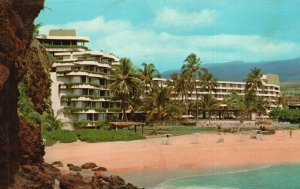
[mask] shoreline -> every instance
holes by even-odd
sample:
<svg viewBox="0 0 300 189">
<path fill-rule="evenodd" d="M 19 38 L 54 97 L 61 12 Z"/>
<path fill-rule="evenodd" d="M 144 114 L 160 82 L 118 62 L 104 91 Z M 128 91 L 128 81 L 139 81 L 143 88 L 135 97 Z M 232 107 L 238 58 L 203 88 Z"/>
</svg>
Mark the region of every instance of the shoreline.
<svg viewBox="0 0 300 189">
<path fill-rule="evenodd" d="M 288 132 L 282 131 L 279 131 L 274 135 L 259 136 L 258 139 L 250 139 L 250 134 L 233 134 L 219 135 L 215 133 L 195 134 L 170 137 L 169 145 L 162 144 L 165 138 L 154 138 L 125 142 L 121 141 L 117 142 L 91 143 L 78 142 L 66 144 L 56 144 L 51 147 L 46 147 L 45 161 L 50 163 L 54 161 L 62 161 L 64 165 L 62 171 L 69 171 L 65 164 L 70 163 L 78 165 L 88 162 L 93 162 L 108 169 L 107 174 L 116 174 L 121 176 L 128 182 L 145 187 L 156 185 L 172 178 L 188 176 L 193 176 L 192 173 L 215 170 L 220 170 L 235 167 L 253 167 L 257 166 L 300 162 L 300 131 L 293 131 L 293 138 L 289 137 Z M 223 137 L 224 142 L 217 143 Z"/>
</svg>

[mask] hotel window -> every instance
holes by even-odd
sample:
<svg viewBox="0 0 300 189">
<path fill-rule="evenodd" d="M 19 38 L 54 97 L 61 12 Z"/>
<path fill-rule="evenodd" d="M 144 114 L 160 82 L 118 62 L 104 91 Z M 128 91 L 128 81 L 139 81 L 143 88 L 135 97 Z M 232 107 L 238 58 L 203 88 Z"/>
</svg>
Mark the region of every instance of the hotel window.
<svg viewBox="0 0 300 189">
<path fill-rule="evenodd" d="M 82 95 L 88 95 L 88 89 L 82 89 Z"/>
<path fill-rule="evenodd" d="M 86 76 L 81 76 L 81 81 L 82 83 L 86 83 L 87 79 L 86 80 Z"/>
<path fill-rule="evenodd" d="M 93 114 L 87 114 L 87 120 L 93 121 Z"/>
</svg>

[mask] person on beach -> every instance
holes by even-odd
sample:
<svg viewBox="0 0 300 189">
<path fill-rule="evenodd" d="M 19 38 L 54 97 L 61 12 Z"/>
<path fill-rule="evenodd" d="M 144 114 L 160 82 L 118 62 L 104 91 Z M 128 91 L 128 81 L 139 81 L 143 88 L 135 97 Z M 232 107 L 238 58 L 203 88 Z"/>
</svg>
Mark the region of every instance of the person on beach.
<svg viewBox="0 0 300 189">
<path fill-rule="evenodd" d="M 291 139 L 292 137 L 293 132 L 292 134 L 292 132 L 294 131 L 290 130 L 289 132 Z"/>
</svg>

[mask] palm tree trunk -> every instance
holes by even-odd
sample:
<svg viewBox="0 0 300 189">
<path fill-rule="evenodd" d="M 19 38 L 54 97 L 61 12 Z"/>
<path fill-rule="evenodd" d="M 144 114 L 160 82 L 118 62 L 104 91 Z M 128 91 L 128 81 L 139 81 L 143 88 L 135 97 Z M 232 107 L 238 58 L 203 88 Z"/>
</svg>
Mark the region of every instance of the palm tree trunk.
<svg viewBox="0 0 300 189">
<path fill-rule="evenodd" d="M 196 126 L 198 126 L 198 95 L 196 81 L 195 83 L 196 97 Z"/>
<path fill-rule="evenodd" d="M 211 110 L 208 110 L 208 114 L 209 124 L 210 126 L 211 118 Z"/>
<path fill-rule="evenodd" d="M 129 121 L 127 120 L 126 111 L 126 105 L 125 98 L 127 97 L 123 96 L 122 101 L 122 108 L 123 112 L 122 115 L 123 113 L 122 118 L 123 121 Z"/>
</svg>

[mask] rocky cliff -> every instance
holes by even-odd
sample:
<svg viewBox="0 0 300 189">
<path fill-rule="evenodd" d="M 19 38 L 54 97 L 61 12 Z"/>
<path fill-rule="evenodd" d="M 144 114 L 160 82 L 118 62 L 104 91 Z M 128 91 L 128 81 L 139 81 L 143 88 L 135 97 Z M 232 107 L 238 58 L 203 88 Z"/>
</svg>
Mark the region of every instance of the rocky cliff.
<svg viewBox="0 0 300 189">
<path fill-rule="evenodd" d="M 18 83 L 26 72 L 28 63 L 25 59 L 26 52 L 32 41 L 32 35 L 34 28 L 33 21 L 38 15 L 44 4 L 44 0 L 1 0 L 0 3 L 0 81 L 0 158 L 0 188 L 6 188 L 14 182 L 13 177 L 19 169 L 20 163 L 25 160 L 22 157 L 22 145 L 20 141 L 19 130 L 20 130 L 17 109 L 18 92 L 17 85 Z"/>
<path fill-rule="evenodd" d="M 0 189 L 24 189 L 50 189 L 56 187 L 67 189 L 86 188 L 96 189 L 105 188 L 115 188 L 134 189 L 138 188 L 130 184 L 125 184 L 124 180 L 117 176 L 112 176 L 108 177 L 97 171 L 93 177 L 83 177 L 79 172 L 62 175 L 59 169 L 51 165 L 44 162 L 43 157 L 45 153 L 42 138 L 40 126 L 29 124 L 23 114 L 18 115 L 17 108 L 17 103 L 19 95 L 17 84 L 21 81 L 26 85 L 26 94 L 31 100 L 34 106 L 34 110 L 40 114 L 47 110 L 49 103 L 46 102 L 51 93 L 50 88 L 51 82 L 49 78 L 49 70 L 51 66 L 46 53 L 33 38 L 34 27 L 33 23 L 43 6 L 45 0 L 0 0 L 0 104 Z M 55 180 L 59 180 L 59 184 L 55 184 Z"/>
</svg>

